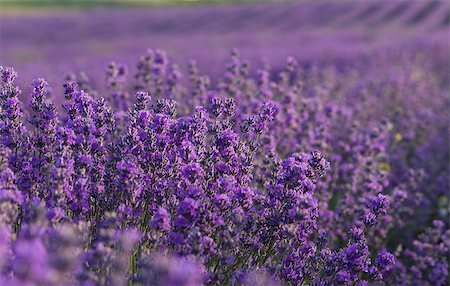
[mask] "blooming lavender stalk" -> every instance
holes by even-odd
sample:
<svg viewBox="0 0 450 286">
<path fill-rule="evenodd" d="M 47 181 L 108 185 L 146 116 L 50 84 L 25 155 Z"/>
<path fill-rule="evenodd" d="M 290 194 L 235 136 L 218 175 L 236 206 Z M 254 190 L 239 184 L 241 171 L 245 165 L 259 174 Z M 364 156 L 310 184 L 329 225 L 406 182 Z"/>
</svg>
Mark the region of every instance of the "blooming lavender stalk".
<svg viewBox="0 0 450 286">
<path fill-rule="evenodd" d="M 18 217 L 19 207 L 23 200 L 23 195 L 19 190 L 16 185 L 16 180 L 14 172 L 9 168 L 8 163 L 8 158 L 10 154 L 10 150 L 4 147 L 0 147 L 0 207 L 1 205 L 0 214 L 0 227 L 4 228 L 9 226 L 9 227 L 17 223 Z"/>
<path fill-rule="evenodd" d="M 18 170 L 20 167 L 22 158 L 20 153 L 24 138 L 23 137 L 26 131 L 25 124 L 23 124 L 22 119 L 23 113 L 21 109 L 22 102 L 18 99 L 22 91 L 14 84 L 17 74 L 12 67 L 10 68 L 1 66 L 0 71 L 2 80 L 0 88 L 1 88 L 0 95 L 0 127 L 1 145 L 11 149 L 12 154 L 9 158 L 10 164 L 14 171 Z"/>
</svg>

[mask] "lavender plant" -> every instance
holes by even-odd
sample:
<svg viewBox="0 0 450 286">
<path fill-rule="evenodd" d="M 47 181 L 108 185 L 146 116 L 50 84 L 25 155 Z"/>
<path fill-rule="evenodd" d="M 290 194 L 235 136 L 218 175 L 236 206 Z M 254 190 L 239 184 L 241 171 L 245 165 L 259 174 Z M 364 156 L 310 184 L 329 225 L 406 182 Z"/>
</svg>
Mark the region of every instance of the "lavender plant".
<svg viewBox="0 0 450 286">
<path fill-rule="evenodd" d="M 428 78 L 396 77 L 397 81 L 378 88 L 378 77 L 367 74 L 369 83 L 358 82 L 351 73 L 338 73 L 333 69 L 302 70 L 294 58 L 288 58 L 285 67 L 278 72 L 265 67 L 253 75 L 249 64 L 233 51 L 223 77 L 213 81 L 201 74 L 194 61 L 189 64 L 189 76 L 184 79 L 178 67 L 171 64 L 165 52 L 149 50 L 139 61 L 133 78 L 126 66 L 115 63 L 109 64 L 106 74 L 107 91 L 103 97 L 84 79 L 71 75 L 64 86 L 64 100 L 60 110 L 50 99 L 49 85 L 43 78 L 33 81 L 30 107 L 26 110 L 19 101 L 20 90 L 15 83 L 16 73 L 12 68 L 1 67 L 0 118 L 0 283 L 6 285 L 378 285 L 444 285 L 448 282 L 449 220 L 442 211 L 434 212 L 440 199 L 449 199 L 444 190 L 446 174 L 437 168 L 428 168 L 432 145 L 445 155 L 445 140 L 439 132 L 431 132 L 424 122 L 412 119 L 419 113 L 424 121 L 446 117 L 442 110 L 430 112 L 440 105 L 448 106 L 448 98 L 436 97 L 431 100 L 395 98 L 405 80 L 411 89 L 428 89 Z M 371 93 L 379 94 L 386 106 L 395 100 L 403 101 L 407 106 L 395 105 L 381 117 L 379 111 L 366 108 L 374 104 Z M 372 62 L 371 71 L 375 74 L 377 65 Z M 420 69 L 420 61 L 411 68 Z"/>
</svg>

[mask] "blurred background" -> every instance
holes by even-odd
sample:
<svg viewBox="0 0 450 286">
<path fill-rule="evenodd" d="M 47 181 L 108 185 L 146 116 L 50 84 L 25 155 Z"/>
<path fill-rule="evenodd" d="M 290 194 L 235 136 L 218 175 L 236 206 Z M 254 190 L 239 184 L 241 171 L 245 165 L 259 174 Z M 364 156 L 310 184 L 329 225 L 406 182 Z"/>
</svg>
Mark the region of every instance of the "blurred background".
<svg viewBox="0 0 450 286">
<path fill-rule="evenodd" d="M 32 78 L 45 77 L 56 89 L 62 85 L 65 75 L 71 72 L 86 71 L 93 80 L 103 81 L 106 66 L 113 60 L 134 67 L 139 57 L 149 48 L 166 50 L 172 62 L 177 63 L 183 71 L 190 59 L 196 59 L 201 72 L 215 76 L 221 73 L 232 48 L 237 48 L 243 58 L 248 59 L 254 69 L 269 61 L 274 70 L 283 65 L 288 56 L 295 56 L 305 68 L 333 64 L 339 69 L 377 55 L 380 50 L 398 51 L 400 55 L 403 49 L 420 57 L 423 50 L 435 51 L 425 56 L 448 60 L 449 28 L 449 3 L 445 1 L 263 1 L 231 0 L 130 0 L 100 1 L 50 0 L 1 0 L 0 41 L 0 64 L 15 67 L 20 76 L 19 83 L 26 91 Z M 435 67 L 448 74 L 448 61 L 439 60 Z"/>
</svg>

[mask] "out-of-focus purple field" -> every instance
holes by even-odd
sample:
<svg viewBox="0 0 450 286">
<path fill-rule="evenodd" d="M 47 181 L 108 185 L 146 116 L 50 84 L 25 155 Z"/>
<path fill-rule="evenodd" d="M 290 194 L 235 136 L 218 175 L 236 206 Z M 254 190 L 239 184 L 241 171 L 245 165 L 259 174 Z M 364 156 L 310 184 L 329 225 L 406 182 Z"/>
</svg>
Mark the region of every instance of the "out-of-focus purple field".
<svg viewBox="0 0 450 286">
<path fill-rule="evenodd" d="M 295 1 L 287 3 L 243 4 L 239 5 L 205 5 L 181 7 L 165 7 L 63 11 L 40 11 L 36 13 L 4 13 L 1 18 L 1 44 L 0 63 L 14 66 L 21 75 L 19 81 L 21 85 L 28 85 L 33 78 L 41 75 L 59 87 L 66 72 L 85 70 L 95 79 L 103 79 L 106 66 L 112 60 L 133 65 L 141 54 L 148 48 L 160 48 L 166 51 L 173 61 L 185 68 L 189 59 L 197 59 L 201 72 L 216 75 L 223 71 L 223 64 L 232 48 L 238 48 L 242 56 L 256 66 L 264 62 L 270 63 L 274 68 L 280 68 L 288 56 L 294 56 L 303 64 L 308 65 L 353 63 L 357 58 L 372 57 L 381 50 L 395 50 L 407 53 L 420 53 L 426 45 L 433 53 L 426 56 L 446 59 L 449 38 L 448 25 L 449 12 L 447 3 L 439 1 L 366 1 L 312 2 Z M 443 67 L 447 64 L 437 60 Z"/>
<path fill-rule="evenodd" d="M 449 3 L 438 1 L 291 1 L 279 3 L 269 3 L 111 8 L 24 11 L 7 9 L 1 13 L 0 74 L 0 286 L 125 285 L 176 286 L 224 285 L 249 286 L 346 285 L 449 286 L 450 234 L 449 220 L 450 158 L 450 96 Z"/>
</svg>

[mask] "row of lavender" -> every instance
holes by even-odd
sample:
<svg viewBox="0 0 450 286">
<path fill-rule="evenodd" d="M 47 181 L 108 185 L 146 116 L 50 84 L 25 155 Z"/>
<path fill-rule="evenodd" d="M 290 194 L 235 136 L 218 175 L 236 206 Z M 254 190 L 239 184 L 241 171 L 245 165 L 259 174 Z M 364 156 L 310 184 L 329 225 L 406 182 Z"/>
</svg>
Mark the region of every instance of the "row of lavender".
<svg viewBox="0 0 450 286">
<path fill-rule="evenodd" d="M 0 18 L 0 63 L 4 66 L 13 66 L 21 73 L 17 83 L 27 96 L 30 92 L 29 84 L 34 78 L 44 77 L 62 94 L 62 75 L 71 70 L 88 70 L 91 77 L 97 81 L 91 83 L 99 90 L 104 91 L 101 81 L 105 67 L 112 59 L 133 66 L 139 54 L 147 47 L 158 47 L 167 51 L 183 69 L 189 59 L 196 59 L 200 69 L 214 79 L 219 76 L 231 48 L 237 47 L 243 57 L 252 61 L 253 66 L 269 63 L 275 68 L 281 68 L 287 56 L 295 56 L 299 63 L 310 65 L 352 62 L 355 57 L 373 55 L 379 48 L 412 50 L 423 44 L 441 46 L 448 53 L 448 42 L 449 4 L 445 1 L 374 0 L 368 1 L 257 1 L 236 5 L 195 5 L 130 8 L 124 9 L 44 10 L 28 13 L 3 9 Z M 437 52 L 433 51 L 432 56 L 436 56 Z M 430 47 L 438 50 L 442 48 Z"/>
<path fill-rule="evenodd" d="M 375 284 L 404 285 L 447 285 L 450 236 L 448 224 L 448 153 L 448 98 L 442 88 L 446 81 L 437 74 L 433 63 L 422 57 L 384 53 L 346 71 L 329 68 L 305 70 L 298 67 L 295 59 L 289 58 L 284 69 L 275 73 L 268 66 L 251 75 L 249 64 L 233 53 L 223 76 L 214 84 L 191 62 L 187 78 L 183 79 L 178 67 L 170 64 L 164 52 L 151 50 L 141 57 L 132 77 L 126 66 L 112 62 L 107 69 L 108 95 L 103 99 L 84 76 L 71 75 L 64 86 L 65 101 L 61 110 L 51 102 L 49 84 L 43 79 L 33 80 L 31 100 L 26 109 L 19 100 L 20 90 L 15 84 L 16 72 L 11 68 L 1 68 L 0 119 L 1 146 L 0 151 L 0 285 L 362 285 Z"/>
</svg>

